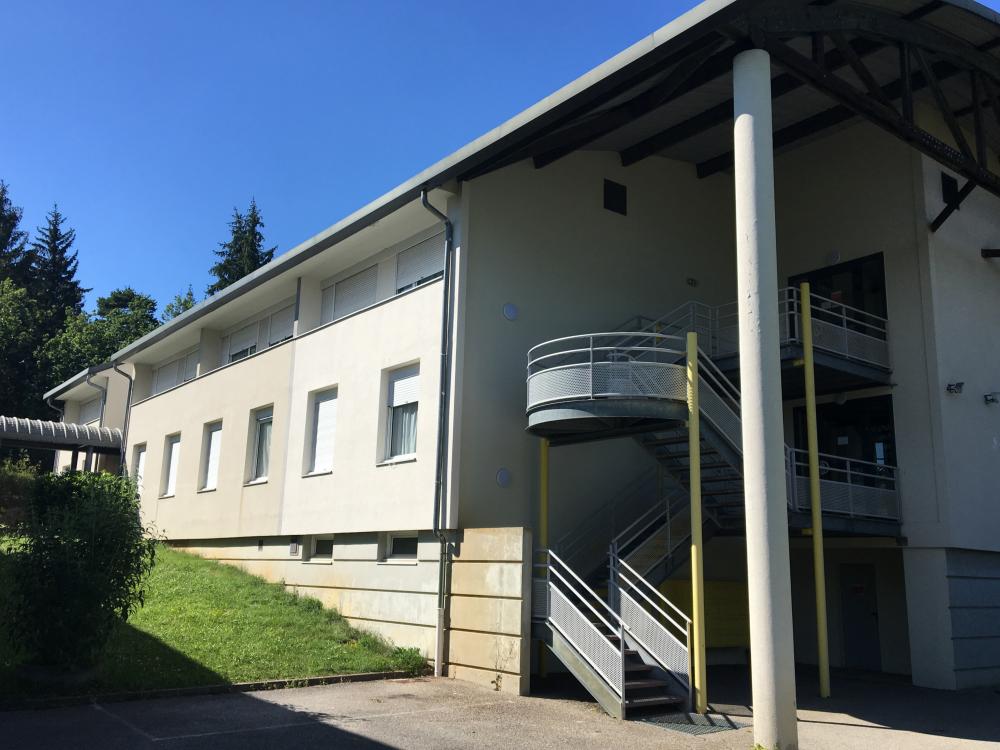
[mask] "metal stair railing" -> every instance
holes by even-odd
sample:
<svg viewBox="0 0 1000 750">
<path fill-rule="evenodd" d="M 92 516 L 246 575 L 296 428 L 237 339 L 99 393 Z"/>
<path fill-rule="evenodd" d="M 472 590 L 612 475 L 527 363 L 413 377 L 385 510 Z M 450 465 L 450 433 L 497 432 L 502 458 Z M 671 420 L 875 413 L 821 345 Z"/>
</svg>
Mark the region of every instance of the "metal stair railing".
<svg viewBox="0 0 1000 750">
<path fill-rule="evenodd" d="M 605 554 L 608 535 L 617 536 L 626 525 L 631 525 L 637 516 L 642 516 L 660 503 L 657 497 L 657 469 L 651 468 L 640 475 L 568 532 L 559 538 L 552 547 L 571 567 L 585 571 L 598 565 Z"/>
<path fill-rule="evenodd" d="M 670 677 L 677 681 L 687 693 L 689 705 L 693 705 L 690 655 L 692 631 L 690 618 L 626 562 L 611 551 L 612 571 L 610 588 L 614 590 L 617 608 L 626 631 Z"/>
<path fill-rule="evenodd" d="M 541 550 L 546 562 L 533 565 L 535 569 L 544 569 L 544 579 L 535 579 L 535 600 L 533 604 L 533 618 L 543 620 L 556 629 L 601 680 L 611 689 L 621 702 L 622 716 L 624 712 L 625 692 L 624 688 L 625 638 L 627 628 L 621 617 L 567 565 L 552 550 Z M 617 645 L 594 624 L 600 623 L 619 639 Z"/>
</svg>

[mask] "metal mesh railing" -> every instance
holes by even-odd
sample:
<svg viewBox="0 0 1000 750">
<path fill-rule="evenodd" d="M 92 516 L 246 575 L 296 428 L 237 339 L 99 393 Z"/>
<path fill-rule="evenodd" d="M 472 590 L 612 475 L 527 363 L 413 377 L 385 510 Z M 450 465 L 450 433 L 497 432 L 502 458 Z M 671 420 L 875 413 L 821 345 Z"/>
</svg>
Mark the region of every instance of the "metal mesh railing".
<svg viewBox="0 0 1000 750">
<path fill-rule="evenodd" d="M 823 512 L 858 517 L 898 520 L 900 515 L 897 481 L 897 470 L 896 466 L 819 453 L 820 494 Z M 799 510 L 808 511 L 810 506 L 808 451 L 793 448 L 790 452 L 794 465 L 794 484 L 795 505 Z"/>
<path fill-rule="evenodd" d="M 537 597 L 540 593 L 545 604 L 533 603 L 533 616 L 546 621 L 557 630 L 576 652 L 621 699 L 624 695 L 624 646 L 625 626 L 620 616 L 568 566 L 552 550 L 542 550 L 546 561 L 535 565 L 536 576 L 532 587 Z M 608 635 L 618 636 L 616 643 Z"/>
</svg>

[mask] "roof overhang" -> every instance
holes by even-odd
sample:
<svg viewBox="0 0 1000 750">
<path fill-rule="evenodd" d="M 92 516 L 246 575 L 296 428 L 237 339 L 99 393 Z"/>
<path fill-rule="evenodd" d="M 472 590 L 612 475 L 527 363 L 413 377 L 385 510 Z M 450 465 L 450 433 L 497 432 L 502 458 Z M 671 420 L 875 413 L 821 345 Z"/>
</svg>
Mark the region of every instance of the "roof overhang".
<svg viewBox="0 0 1000 750">
<path fill-rule="evenodd" d="M 863 117 L 913 145 L 967 180 L 962 197 L 978 185 L 1000 196 L 1000 178 L 992 168 L 988 151 L 1000 152 L 1000 15 L 969 0 L 873 0 L 864 4 L 823 0 L 707 0 L 601 65 L 317 235 L 114 354 L 111 361 L 122 362 L 244 294 L 276 278 L 417 200 L 424 189 L 452 192 L 451 186 L 528 158 L 540 169 L 579 149 L 617 150 L 624 166 L 655 155 L 694 163 L 701 178 L 727 170 L 731 162 L 732 62 L 736 54 L 752 47 L 766 48 L 773 56 L 774 146 L 782 150 Z M 943 135 L 930 132 L 915 121 L 914 104 L 938 108 L 948 129 Z M 81 374 L 45 394 L 54 398 L 86 374 Z"/>
</svg>

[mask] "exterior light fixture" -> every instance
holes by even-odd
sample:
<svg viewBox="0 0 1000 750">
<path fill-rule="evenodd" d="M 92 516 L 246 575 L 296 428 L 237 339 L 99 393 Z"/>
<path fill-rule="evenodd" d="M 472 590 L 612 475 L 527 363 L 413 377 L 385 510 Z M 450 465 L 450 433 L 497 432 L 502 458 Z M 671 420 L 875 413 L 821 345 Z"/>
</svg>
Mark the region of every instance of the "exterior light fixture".
<svg viewBox="0 0 1000 750">
<path fill-rule="evenodd" d="M 992 392 L 984 394 L 984 401 L 986 405 L 994 405 L 1000 402 L 1000 392 Z"/>
<path fill-rule="evenodd" d="M 961 382 L 949 383 L 946 386 L 946 392 L 953 395 L 962 394 L 964 387 L 964 382 L 960 381 Z"/>
<path fill-rule="evenodd" d="M 511 479 L 511 475 L 509 470 L 505 468 L 501 468 L 497 471 L 496 478 L 496 482 L 499 487 L 506 488 L 510 485 Z"/>
<path fill-rule="evenodd" d="M 515 321 L 518 317 L 518 308 L 512 303 L 505 303 L 502 308 L 502 314 L 505 319 L 509 321 Z"/>
</svg>

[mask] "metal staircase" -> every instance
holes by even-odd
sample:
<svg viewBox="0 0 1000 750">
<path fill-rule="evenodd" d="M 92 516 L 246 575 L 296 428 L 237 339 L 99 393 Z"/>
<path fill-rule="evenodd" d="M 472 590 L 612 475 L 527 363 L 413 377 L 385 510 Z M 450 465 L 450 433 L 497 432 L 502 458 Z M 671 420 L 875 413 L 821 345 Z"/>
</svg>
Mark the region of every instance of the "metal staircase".
<svg viewBox="0 0 1000 750">
<path fill-rule="evenodd" d="M 630 435 L 656 460 L 657 470 L 643 474 L 556 544 L 558 552 L 545 550 L 546 562 L 536 567 L 534 612 L 537 638 L 542 639 L 610 714 L 624 718 L 630 709 L 690 705 L 689 620 L 657 587 L 689 559 L 691 532 L 690 483 L 692 468 L 688 431 L 687 355 L 681 333 L 696 330 L 718 357 L 734 352 L 733 334 L 718 309 L 691 302 L 657 320 L 637 319 L 632 330 L 574 336 L 539 344 L 529 352 L 527 388 L 529 429 L 557 444 Z M 700 456 L 704 540 L 723 529 L 739 529 L 743 522 L 742 431 L 739 390 L 700 346 L 698 364 Z M 894 468 L 821 454 L 824 513 L 887 519 L 898 518 Z M 802 509 L 798 497 L 806 484 L 804 453 L 785 446 L 786 486 L 790 510 Z M 790 329 L 799 323 L 794 305 L 782 318 Z M 570 568 L 558 555 L 573 561 Z M 847 321 L 843 330 L 853 333 Z"/>
</svg>

